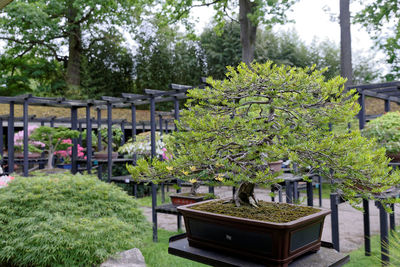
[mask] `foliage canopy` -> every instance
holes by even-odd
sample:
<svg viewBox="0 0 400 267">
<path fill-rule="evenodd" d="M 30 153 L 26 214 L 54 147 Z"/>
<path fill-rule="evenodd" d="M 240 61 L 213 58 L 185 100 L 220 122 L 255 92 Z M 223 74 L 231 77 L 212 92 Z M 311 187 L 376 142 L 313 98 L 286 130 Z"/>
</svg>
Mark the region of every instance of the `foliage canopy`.
<svg viewBox="0 0 400 267">
<path fill-rule="evenodd" d="M 275 161 L 277 157 L 288 158 L 299 165 L 300 169 L 316 172 L 335 182 L 346 198 L 352 201 L 358 201 L 356 194 L 373 198 L 400 181 L 399 172 L 390 172 L 384 148 L 379 148 L 374 141 L 362 137 L 359 131 L 334 133 L 329 131 L 329 123 L 348 123 L 360 111 L 354 91 L 344 92 L 344 79 L 339 77 L 326 81 L 321 71 L 310 68 L 299 68 L 274 65 L 271 61 L 264 64 L 254 63 L 249 67 L 242 63 L 237 68 L 229 67 L 228 78 L 223 81 L 208 79 L 210 86 L 205 89 L 193 89 L 188 92 L 189 99 L 178 126 L 179 131 L 174 133 L 167 143 L 168 149 L 174 156 L 173 160 L 163 162 L 153 159 L 152 166 L 144 160 L 138 162 L 138 167 L 128 167 L 131 174 L 138 179 L 165 179 L 173 177 L 189 181 L 204 181 L 239 186 L 253 184 L 269 184 L 278 182 L 278 173 L 273 173 L 265 163 Z"/>
</svg>

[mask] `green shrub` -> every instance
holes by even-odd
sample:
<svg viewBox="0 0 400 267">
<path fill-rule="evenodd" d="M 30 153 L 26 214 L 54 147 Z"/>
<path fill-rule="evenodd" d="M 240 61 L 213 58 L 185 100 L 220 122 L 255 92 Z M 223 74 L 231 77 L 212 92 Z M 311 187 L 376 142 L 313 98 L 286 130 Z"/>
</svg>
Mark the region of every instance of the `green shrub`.
<svg viewBox="0 0 400 267">
<path fill-rule="evenodd" d="M 382 116 L 370 121 L 366 126 L 363 131 L 363 135 L 369 138 L 375 138 L 379 144 L 386 148 L 387 153 L 391 154 L 395 154 L 400 153 L 400 112 L 388 112 Z"/>
<path fill-rule="evenodd" d="M 0 265 L 33 266 L 91 266 L 102 262 L 111 255 L 117 252 L 139 246 L 146 233 L 146 229 L 150 229 L 138 207 L 137 202 L 116 186 L 99 181 L 96 177 L 87 175 L 58 174 L 46 176 L 37 174 L 33 177 L 18 177 L 5 188 L 0 189 Z"/>
</svg>

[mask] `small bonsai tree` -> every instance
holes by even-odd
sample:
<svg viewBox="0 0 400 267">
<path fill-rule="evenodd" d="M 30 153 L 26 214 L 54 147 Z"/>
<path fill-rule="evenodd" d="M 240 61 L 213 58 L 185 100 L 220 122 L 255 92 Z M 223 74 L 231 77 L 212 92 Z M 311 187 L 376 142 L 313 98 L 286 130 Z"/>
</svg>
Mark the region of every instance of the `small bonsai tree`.
<svg viewBox="0 0 400 267">
<path fill-rule="evenodd" d="M 375 138 L 379 145 L 385 147 L 387 155 L 391 157 L 400 159 L 400 112 L 389 112 L 369 122 L 363 130 L 363 136 L 370 138 Z"/>
<path fill-rule="evenodd" d="M 345 198 L 353 204 L 358 201 L 357 194 L 374 199 L 379 194 L 400 182 L 400 175 L 388 166 L 389 160 L 385 155 L 385 148 L 379 148 L 374 141 L 362 137 L 359 131 L 335 133 L 329 130 L 329 123 L 347 123 L 359 112 L 355 91 L 344 91 L 344 79 L 339 76 L 326 82 L 322 72 L 313 68 L 299 68 L 275 65 L 270 62 L 263 64 L 240 65 L 236 68 L 228 67 L 227 79 L 220 81 L 209 78 L 207 82 L 211 86 L 204 89 L 195 89 L 188 91 L 187 109 L 182 114 L 178 127 L 179 131 L 173 133 L 167 148 L 175 156 L 171 161 L 160 161 L 155 159 L 150 163 L 143 160 L 137 162 L 137 166 L 129 166 L 128 170 L 135 179 L 152 179 L 156 181 L 173 177 L 193 182 L 221 183 L 238 187 L 232 201 L 238 206 L 245 205 L 257 206 L 254 190 L 256 184 L 271 184 L 279 182 L 279 172 L 272 171 L 265 163 L 276 160 L 276 155 L 286 154 L 291 161 L 297 163 L 300 169 L 318 173 L 334 182 Z"/>
<path fill-rule="evenodd" d="M 79 138 L 79 131 L 73 130 L 64 127 L 60 127 L 54 128 L 56 127 L 41 126 L 33 131 L 30 137 L 33 141 L 34 140 L 42 142 L 45 146 L 44 150 L 48 155 L 48 161 L 47 168 L 53 168 L 52 164 L 54 155 L 56 151 L 62 150 L 66 150 L 73 145 L 72 143 L 63 141 L 67 139 Z"/>
<path fill-rule="evenodd" d="M 119 146 L 120 146 L 123 134 L 121 128 L 115 125 L 113 125 L 112 128 L 112 150 L 114 151 L 118 151 Z M 108 145 L 108 129 L 106 128 L 100 128 L 101 139 L 102 145 L 102 151 L 107 151 Z M 98 142 L 96 141 L 95 141 L 96 143 Z"/>
<path fill-rule="evenodd" d="M 28 149 L 29 153 L 41 153 L 44 146 L 44 144 L 43 143 L 39 141 L 35 141 L 30 138 L 30 136 L 34 130 L 38 128 L 39 127 L 35 125 L 32 125 L 28 126 Z M 23 130 L 16 133 L 15 132 L 14 139 L 14 151 L 16 152 L 20 152 L 20 153 L 24 151 L 24 146 L 23 142 L 24 138 L 24 132 Z"/>
</svg>

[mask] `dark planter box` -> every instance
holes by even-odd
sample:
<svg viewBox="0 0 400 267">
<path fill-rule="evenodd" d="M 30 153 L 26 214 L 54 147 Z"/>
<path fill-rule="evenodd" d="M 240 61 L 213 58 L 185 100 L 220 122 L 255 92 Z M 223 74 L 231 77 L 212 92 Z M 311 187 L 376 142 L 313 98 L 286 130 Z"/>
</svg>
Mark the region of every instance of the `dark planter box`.
<svg viewBox="0 0 400 267">
<path fill-rule="evenodd" d="M 176 207 L 182 205 L 186 205 L 196 203 L 204 200 L 204 196 L 202 195 L 198 195 L 194 196 L 192 195 L 188 195 L 185 193 L 181 194 L 177 193 L 179 194 L 174 194 L 170 195 L 171 200 L 172 204 Z"/>
<path fill-rule="evenodd" d="M 195 247 L 220 250 L 227 252 L 267 264 L 267 266 L 287 266 L 295 258 L 309 251 L 318 251 L 321 245 L 321 237 L 325 216 L 330 214 L 330 210 L 322 210 L 314 214 L 286 223 L 275 223 L 248 219 L 217 214 L 196 210 L 189 208 L 197 204 L 184 205 L 177 208 L 184 217 L 189 245 Z"/>
</svg>

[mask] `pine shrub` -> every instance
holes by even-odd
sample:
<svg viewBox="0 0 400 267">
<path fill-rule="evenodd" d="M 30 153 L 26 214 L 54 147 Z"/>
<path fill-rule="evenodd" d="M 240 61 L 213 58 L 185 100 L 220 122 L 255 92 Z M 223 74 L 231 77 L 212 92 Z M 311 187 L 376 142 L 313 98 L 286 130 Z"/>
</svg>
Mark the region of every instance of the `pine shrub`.
<svg viewBox="0 0 400 267">
<path fill-rule="evenodd" d="M 88 175 L 55 174 L 51 175 L 36 175 L 32 177 L 18 177 L 5 188 L 0 189 L 0 265 L 31 266 L 92 266 L 100 263 L 116 252 L 138 247 L 149 227 L 135 200 L 130 197 L 116 186 L 99 181 L 96 177 Z"/>
</svg>

